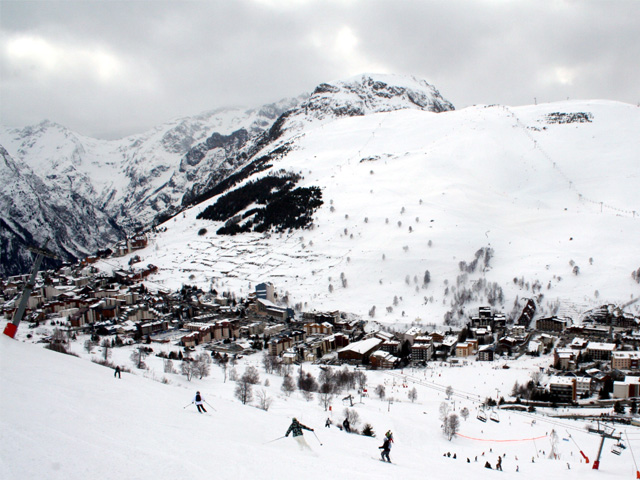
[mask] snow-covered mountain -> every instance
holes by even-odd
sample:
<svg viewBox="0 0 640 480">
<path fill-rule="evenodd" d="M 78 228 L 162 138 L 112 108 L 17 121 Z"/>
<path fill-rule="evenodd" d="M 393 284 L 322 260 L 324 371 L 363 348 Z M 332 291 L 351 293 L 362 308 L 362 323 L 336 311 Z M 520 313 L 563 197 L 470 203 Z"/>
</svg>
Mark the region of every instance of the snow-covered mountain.
<svg viewBox="0 0 640 480">
<path fill-rule="evenodd" d="M 23 133 L 2 131 L 0 138 L 17 165 L 27 164 L 35 171 L 83 172 L 70 178 L 55 172 L 41 182 L 52 186 L 52 195 L 74 188 L 82 198 L 97 198 L 102 211 L 120 227 L 149 223 L 159 212 L 181 213 L 168 218 L 141 256 L 161 269 L 149 285 L 177 288 L 186 283 L 246 293 L 259 281 L 273 281 L 283 300 L 304 309 L 342 309 L 391 323 L 459 321 L 479 303 L 489 303 L 508 312 L 518 312 L 521 297 L 531 297 L 547 313 L 577 312 L 602 303 L 624 304 L 640 294 L 640 286 L 631 274 L 640 268 L 640 193 L 637 188 L 640 111 L 636 106 L 608 101 L 575 101 L 517 107 L 491 105 L 455 110 L 430 84 L 412 77 L 389 75 L 365 75 L 319 85 L 309 97 L 251 114 L 225 111 L 199 119 L 185 119 L 143 135 L 112 143 L 86 139 L 47 124 Z M 61 148 L 40 131 L 66 138 Z M 101 265 L 107 270 L 130 259 L 125 257 Z"/>
<path fill-rule="evenodd" d="M 14 177 L 23 177 L 19 181 L 39 182 L 39 187 L 29 186 L 26 190 L 46 191 L 47 202 L 71 213 L 74 220 L 99 234 L 89 241 L 82 233 L 75 236 L 76 226 L 55 214 L 50 215 L 47 228 L 28 219 L 36 217 L 41 209 L 36 202 L 25 199 L 9 208 L 17 183 L 13 177 L 2 177 L 0 188 L 5 204 L 2 235 L 5 245 L 0 274 L 24 272 L 30 260 L 20 250 L 25 243 L 42 243 L 47 236 L 52 239 L 52 249 L 65 259 L 82 256 L 109 246 L 127 233 L 146 228 L 159 219 L 169 218 L 187 205 L 194 204 L 211 195 L 210 191 L 236 170 L 250 162 L 260 150 L 271 144 L 285 131 L 301 131 L 310 124 L 319 124 L 344 116 L 360 116 L 406 108 L 441 111 L 454 109 L 434 87 L 417 78 L 389 75 L 362 75 L 348 80 L 321 84 L 310 97 L 305 94 L 255 109 L 228 108 L 215 110 L 191 117 L 181 118 L 142 134 L 111 141 L 87 138 L 49 121 L 22 129 L 0 128 L 0 144 L 5 150 L 4 156 L 14 165 Z"/>
<path fill-rule="evenodd" d="M 640 192 L 637 188 L 640 110 L 637 106 L 607 101 L 572 101 L 521 107 L 479 106 L 436 113 L 421 108 L 393 109 L 353 116 L 304 116 L 304 104 L 283 115 L 265 135 L 270 137 L 249 159 L 247 164 L 213 189 L 207 199 L 165 223 L 146 250 L 137 253 L 160 269 L 149 285 L 175 289 L 186 283 L 247 294 L 257 282 L 273 281 L 283 300 L 302 309 L 341 309 L 390 324 L 461 322 L 480 304 L 489 304 L 508 313 L 519 314 L 523 297 L 534 298 L 540 313 L 578 313 L 593 305 L 626 303 L 640 294 L 640 286 L 631 274 L 640 268 Z M 296 208 L 294 219 L 286 214 Z M 637 313 L 637 303 L 628 308 Z"/>
<path fill-rule="evenodd" d="M 249 140 L 269 128 L 279 115 L 306 97 L 302 96 L 254 109 L 226 108 L 178 119 L 147 132 L 113 141 L 97 140 L 80 135 L 52 122 L 45 121 L 38 125 L 21 129 L 0 128 L 0 144 L 7 174 L 0 179 L 2 258 L 0 275 L 24 272 L 31 262 L 28 255 L 22 251 L 25 244 L 42 244 L 47 237 L 51 238 L 50 248 L 66 259 L 84 256 L 111 245 L 127 233 L 150 225 L 161 212 L 178 210 L 185 195 L 191 195 L 191 188 L 209 176 Z"/>
</svg>

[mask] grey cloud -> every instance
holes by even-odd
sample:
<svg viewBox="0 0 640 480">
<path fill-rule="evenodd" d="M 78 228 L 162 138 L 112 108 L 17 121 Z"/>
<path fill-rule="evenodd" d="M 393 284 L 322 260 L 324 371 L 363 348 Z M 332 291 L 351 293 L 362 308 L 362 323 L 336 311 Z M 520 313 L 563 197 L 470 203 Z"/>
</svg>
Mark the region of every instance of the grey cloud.
<svg viewBox="0 0 640 480">
<path fill-rule="evenodd" d="M 99 47 L 123 61 L 123 75 L 104 83 L 82 72 L 74 77 L 15 67 L 5 53 L 0 53 L 0 123 L 19 127 L 48 118 L 88 135 L 113 137 L 141 131 L 180 115 L 191 114 L 225 105 L 256 105 L 309 91 L 320 82 L 350 76 L 359 65 L 376 65 L 391 72 L 413 74 L 430 80 L 457 108 L 476 103 L 528 104 L 536 97 L 543 102 L 567 98 L 605 98 L 634 103 L 639 102 L 640 66 L 639 2 L 581 2 L 423 1 L 364 0 L 347 2 L 296 2 L 294 6 L 274 8 L 257 1 L 171 2 L 102 2 L 2 1 L 0 41 L 17 34 L 32 34 L 66 45 Z M 351 57 L 331 47 L 332 35 L 348 26 L 359 40 Z M 573 81 L 563 84 L 551 76 L 558 67 Z"/>
</svg>

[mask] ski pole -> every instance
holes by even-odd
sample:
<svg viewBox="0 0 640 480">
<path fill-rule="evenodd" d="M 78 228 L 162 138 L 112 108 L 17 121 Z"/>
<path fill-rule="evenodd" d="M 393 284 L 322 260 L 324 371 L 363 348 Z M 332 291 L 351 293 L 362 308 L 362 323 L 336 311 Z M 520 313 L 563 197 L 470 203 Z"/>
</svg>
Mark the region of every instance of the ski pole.
<svg viewBox="0 0 640 480">
<path fill-rule="evenodd" d="M 191 402 L 191 403 L 187 405 L 184 407 L 182 408 L 185 409 L 188 407 L 188 406 L 193 404 L 193 402 Z"/>
<path fill-rule="evenodd" d="M 281 439 L 286 437 L 284 436 L 282 436 L 277 438 L 264 443 L 265 444 L 271 443 Z"/>
<path fill-rule="evenodd" d="M 312 431 L 312 432 L 322 447 L 322 445 L 323 445 L 321 441 L 319 439 L 315 432 L 316 431 Z"/>
<path fill-rule="evenodd" d="M 205 400 L 205 402 L 212 410 L 217 412 L 217 410 L 211 405 L 207 402 Z"/>
</svg>

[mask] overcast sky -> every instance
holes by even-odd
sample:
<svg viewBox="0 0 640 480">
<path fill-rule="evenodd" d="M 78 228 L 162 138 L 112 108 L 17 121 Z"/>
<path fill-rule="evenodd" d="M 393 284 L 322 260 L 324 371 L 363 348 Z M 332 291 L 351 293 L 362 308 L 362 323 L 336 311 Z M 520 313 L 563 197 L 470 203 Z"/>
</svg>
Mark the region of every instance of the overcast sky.
<svg viewBox="0 0 640 480">
<path fill-rule="evenodd" d="M 174 118 L 230 105 L 255 106 L 312 91 L 317 84 L 366 72 L 410 74 L 429 80 L 457 109 L 477 103 L 517 105 L 572 99 L 610 99 L 635 104 L 640 103 L 640 1 L 480 0 L 336 0 L 66 1 L 0 0 L 0 125 L 21 127 L 49 119 L 86 135 L 102 138 L 116 138 L 145 130 Z"/>
</svg>

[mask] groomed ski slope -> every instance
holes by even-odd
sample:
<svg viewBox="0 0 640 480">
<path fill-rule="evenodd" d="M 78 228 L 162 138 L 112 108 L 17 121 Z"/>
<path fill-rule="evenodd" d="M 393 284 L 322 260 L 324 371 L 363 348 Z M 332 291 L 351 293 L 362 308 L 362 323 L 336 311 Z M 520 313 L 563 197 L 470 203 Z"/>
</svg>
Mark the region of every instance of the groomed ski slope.
<svg viewBox="0 0 640 480">
<path fill-rule="evenodd" d="M 26 344 L 0 335 L 0 477 L 4 479 L 169 479 L 363 479 L 394 478 L 417 479 L 485 478 L 554 479 L 635 479 L 635 468 L 628 448 L 619 458 L 610 452 L 611 442 L 606 443 L 599 472 L 580 462 L 579 452 L 567 437 L 565 425 L 593 462 L 600 438 L 583 432 L 584 423 L 550 420 L 543 416 L 500 412 L 501 423 L 476 421 L 476 404 L 456 396 L 456 410 L 466 405 L 472 413 L 467 421 L 462 420 L 461 434 L 480 440 L 458 437 L 448 442 L 439 431 L 438 409 L 445 394 L 418 384 L 418 401 L 410 403 L 400 380 L 383 372 L 367 371 L 369 391 L 387 381 L 387 395 L 397 398 L 391 405 L 372 396 L 356 406 L 361 422 L 370 422 L 379 438 L 370 438 L 323 427 L 327 415 L 316 399 L 307 403 L 296 391 L 289 399 L 280 392 L 281 377 L 261 373 L 261 380 L 269 379 L 268 393 L 274 400 L 269 412 L 241 403 L 233 397 L 234 382 L 223 383 L 222 371 L 213 365 L 211 377 L 187 382 L 183 376 L 167 374 L 168 385 L 147 377 L 162 377 L 161 359 L 151 356 L 147 360 L 150 369 L 144 377 L 140 370 L 123 374 L 121 380 L 114 379 L 112 370 L 79 358 L 44 350 L 41 345 Z M 548 357 L 513 364 L 509 371 L 475 363 L 465 368 L 436 368 L 403 372 L 430 384 L 451 385 L 457 391 L 482 396 L 510 390 L 515 380 L 526 381 L 532 368 L 549 361 Z M 311 432 L 304 432 L 311 451 L 301 451 L 291 437 L 266 443 L 285 434 L 292 416 L 316 430 L 320 443 Z M 392 429 L 396 440 L 390 455 L 395 465 L 386 465 L 376 460 L 385 430 Z M 201 416 L 189 403 L 198 389 L 216 410 Z M 560 460 L 546 459 L 550 449 L 549 436 L 534 441 L 524 439 L 542 437 L 556 427 Z M 130 367 L 128 347 L 114 350 L 114 362 Z M 494 466 L 498 455 L 506 453 L 502 473 L 482 467 L 487 459 Z M 344 407 L 339 397 L 333 403 L 333 422 L 342 422 Z M 239 361 L 260 365 L 259 354 Z M 445 452 L 457 453 L 457 459 L 442 457 Z M 237 370 L 242 374 L 246 364 L 238 363 Z M 303 366 L 318 375 L 316 366 Z M 640 441 L 631 444 L 640 451 Z M 629 428 L 632 439 L 636 430 Z M 73 347 L 80 350 L 81 341 Z"/>
</svg>

